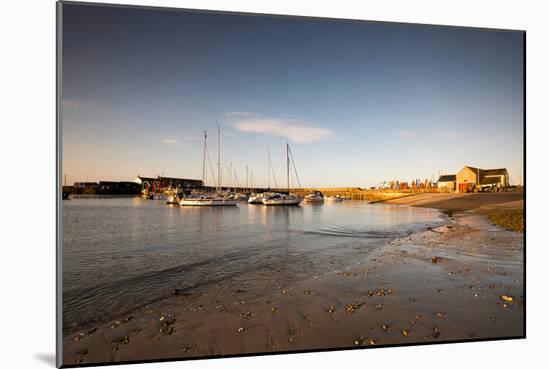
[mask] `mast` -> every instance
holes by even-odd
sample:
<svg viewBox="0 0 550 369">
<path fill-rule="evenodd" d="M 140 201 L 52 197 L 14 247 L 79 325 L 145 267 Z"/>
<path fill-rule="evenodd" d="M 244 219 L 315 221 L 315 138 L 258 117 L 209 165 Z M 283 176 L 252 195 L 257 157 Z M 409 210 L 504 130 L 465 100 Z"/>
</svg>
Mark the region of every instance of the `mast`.
<svg viewBox="0 0 550 369">
<path fill-rule="evenodd" d="M 217 163 L 218 169 L 217 191 L 219 191 L 221 188 L 221 166 L 220 168 L 221 163 L 221 159 L 220 132 L 220 128 L 221 127 L 217 126 L 217 134 L 218 154 L 218 159 Z"/>
<path fill-rule="evenodd" d="M 204 142 L 203 159 L 202 174 L 203 188 L 205 185 L 205 164 L 206 160 L 207 144 L 207 134 L 206 129 L 204 132 L 203 130 L 204 136 Z"/>
<path fill-rule="evenodd" d="M 268 179 L 268 190 L 270 187 L 270 155 L 269 144 L 268 142 L 267 149 L 267 167 L 268 171 L 267 175 Z"/>
<path fill-rule="evenodd" d="M 290 195 L 289 186 L 289 163 L 290 159 L 289 158 L 289 145 L 287 142 L 286 147 L 287 165 L 287 191 Z"/>
</svg>

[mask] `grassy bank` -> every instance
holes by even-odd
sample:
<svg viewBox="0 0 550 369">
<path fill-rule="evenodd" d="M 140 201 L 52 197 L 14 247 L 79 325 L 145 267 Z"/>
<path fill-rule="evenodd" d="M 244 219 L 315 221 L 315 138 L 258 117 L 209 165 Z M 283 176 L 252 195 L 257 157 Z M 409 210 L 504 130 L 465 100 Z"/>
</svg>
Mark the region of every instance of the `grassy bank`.
<svg viewBox="0 0 550 369">
<path fill-rule="evenodd" d="M 507 229 L 518 232 L 524 232 L 525 222 L 523 209 L 495 209 L 493 210 L 488 210 L 483 212 L 488 216 L 492 223 L 499 225 Z"/>
<path fill-rule="evenodd" d="M 518 232 L 523 232 L 525 227 L 524 210 L 524 191 L 522 188 L 515 191 L 496 193 L 426 193 L 413 196 L 403 197 L 389 200 L 387 203 L 419 207 L 424 207 L 438 209 L 450 216 L 455 213 L 471 211 L 480 214 L 486 215 L 493 224 L 499 225 L 507 229 Z"/>
</svg>

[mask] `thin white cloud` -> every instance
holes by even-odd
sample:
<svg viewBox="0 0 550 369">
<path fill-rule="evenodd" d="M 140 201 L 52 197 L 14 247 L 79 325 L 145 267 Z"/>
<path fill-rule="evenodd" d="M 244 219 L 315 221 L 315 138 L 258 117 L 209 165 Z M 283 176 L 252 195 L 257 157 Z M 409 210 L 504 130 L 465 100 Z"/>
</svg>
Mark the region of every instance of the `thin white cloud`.
<svg viewBox="0 0 550 369">
<path fill-rule="evenodd" d="M 237 111 L 230 111 L 232 112 L 228 112 L 224 114 L 229 117 L 241 116 L 252 116 L 255 114 L 251 112 Z"/>
<path fill-rule="evenodd" d="M 176 137 L 166 137 L 161 139 L 161 141 L 162 143 L 167 145 L 174 144 L 179 144 L 185 141 L 195 141 L 199 139 L 197 137 L 185 136 L 178 136 Z"/>
<path fill-rule="evenodd" d="M 294 143 L 303 144 L 316 142 L 327 139 L 332 138 L 334 134 L 332 130 L 325 128 L 312 126 L 298 120 L 294 120 L 271 118 L 249 118 L 239 120 L 233 124 L 234 127 L 243 132 L 256 133 L 272 135 L 286 138 Z"/>
</svg>

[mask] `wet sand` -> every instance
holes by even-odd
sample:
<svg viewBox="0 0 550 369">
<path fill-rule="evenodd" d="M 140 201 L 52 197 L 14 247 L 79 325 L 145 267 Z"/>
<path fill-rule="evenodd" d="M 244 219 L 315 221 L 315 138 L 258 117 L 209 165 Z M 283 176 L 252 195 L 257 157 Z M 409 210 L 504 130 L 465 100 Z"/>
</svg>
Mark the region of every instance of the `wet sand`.
<svg viewBox="0 0 550 369">
<path fill-rule="evenodd" d="M 347 270 L 295 281 L 292 285 L 277 285 L 271 281 L 259 278 L 253 284 L 245 283 L 236 288 L 234 281 L 221 282 L 199 290 L 176 291 L 172 297 L 141 308 L 110 322 L 66 329 L 63 340 L 64 364 L 112 362 L 288 351 L 493 338 L 524 336 L 523 257 L 523 233 L 509 231 L 491 224 L 485 216 L 469 212 L 457 212 L 450 216 L 448 224 L 403 238 L 396 239 L 368 254 Z M 243 281 L 254 281 L 254 275 L 241 276 Z"/>
</svg>

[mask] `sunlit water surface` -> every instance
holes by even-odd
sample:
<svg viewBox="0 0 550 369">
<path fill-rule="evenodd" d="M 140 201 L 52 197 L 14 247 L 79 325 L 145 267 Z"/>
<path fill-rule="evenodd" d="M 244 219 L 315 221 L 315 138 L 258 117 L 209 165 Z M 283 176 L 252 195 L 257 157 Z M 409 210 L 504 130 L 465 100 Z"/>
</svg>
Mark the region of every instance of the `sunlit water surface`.
<svg viewBox="0 0 550 369">
<path fill-rule="evenodd" d="M 137 198 L 79 199 L 63 201 L 62 216 L 63 242 L 62 254 L 63 266 L 63 305 L 65 325 L 80 324 L 111 316 L 168 296 L 177 288 L 193 290 L 207 287 L 220 282 L 251 285 L 260 279 L 273 281 L 282 285 L 301 279 L 345 270 L 367 257 L 372 250 L 385 244 L 391 239 L 404 236 L 443 223 L 443 216 L 436 210 L 349 201 L 292 207 L 269 207 L 242 203 L 236 207 L 190 207 L 168 206 L 162 201 L 148 200 Z"/>
</svg>

